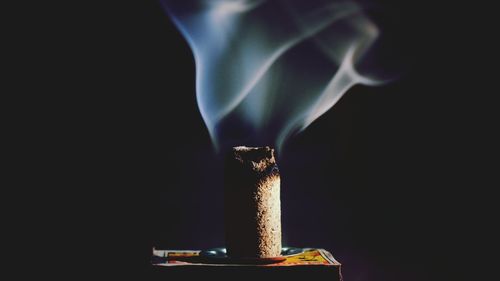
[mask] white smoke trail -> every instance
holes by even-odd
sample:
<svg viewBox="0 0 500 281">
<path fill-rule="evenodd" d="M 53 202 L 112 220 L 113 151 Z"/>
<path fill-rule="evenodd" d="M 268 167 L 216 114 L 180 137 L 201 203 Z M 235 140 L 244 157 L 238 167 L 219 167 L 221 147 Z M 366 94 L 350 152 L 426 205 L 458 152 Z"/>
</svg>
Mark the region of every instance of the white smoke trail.
<svg viewBox="0 0 500 281">
<path fill-rule="evenodd" d="M 219 0 L 187 1 L 163 0 L 167 10 L 193 50 L 196 66 L 196 85 L 198 106 L 215 146 L 219 146 L 230 137 L 219 127 L 225 119 L 235 116 L 252 128 L 252 139 L 263 141 L 273 141 L 279 148 L 292 133 L 303 130 L 335 104 L 349 88 L 356 84 L 374 85 L 379 82 L 356 73 L 355 65 L 378 37 L 378 29 L 362 12 L 361 7 L 351 1 L 269 1 Z M 304 60 L 316 61 L 319 57 L 332 67 L 310 67 L 300 69 L 286 66 Z M 311 42 L 317 46 L 315 50 L 297 55 L 289 55 L 303 45 Z M 233 137 L 235 142 L 243 141 Z"/>
</svg>

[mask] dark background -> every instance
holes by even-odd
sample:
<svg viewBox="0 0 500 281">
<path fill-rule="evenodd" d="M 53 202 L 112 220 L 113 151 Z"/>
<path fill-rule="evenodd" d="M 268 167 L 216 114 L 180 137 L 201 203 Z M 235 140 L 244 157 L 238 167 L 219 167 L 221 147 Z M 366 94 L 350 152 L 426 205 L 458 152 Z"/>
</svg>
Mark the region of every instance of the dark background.
<svg viewBox="0 0 500 281">
<path fill-rule="evenodd" d="M 329 250 L 342 263 L 345 280 L 450 280 L 452 274 L 462 276 L 463 261 L 477 258 L 464 253 L 477 242 L 471 243 L 469 233 L 482 231 L 478 224 L 481 217 L 471 211 L 487 212 L 489 204 L 478 204 L 477 195 L 488 171 L 484 163 L 488 159 L 486 121 L 492 113 L 483 97 L 476 63 L 484 50 L 476 45 L 483 38 L 470 17 L 461 17 L 465 8 L 387 0 L 372 2 L 369 13 L 380 26 L 395 52 L 386 55 L 404 62 L 400 80 L 380 87 L 354 86 L 334 107 L 286 145 L 278 159 L 282 177 L 282 217 L 284 245 L 300 247 L 320 247 Z M 40 171 L 37 181 L 57 189 L 54 193 L 58 204 L 47 216 L 64 217 L 69 210 L 74 211 L 69 219 L 64 218 L 57 240 L 88 254 L 87 262 L 101 261 L 119 268 L 125 263 L 147 269 L 152 247 L 175 249 L 201 249 L 223 245 L 222 197 L 222 169 L 196 105 L 193 57 L 187 44 L 156 1 L 63 5 L 45 17 L 45 24 L 29 26 L 36 36 L 22 49 L 33 66 L 25 69 L 34 74 L 27 84 L 40 92 L 27 102 L 31 143 L 24 148 L 37 158 L 32 163 Z M 25 12 L 40 17 L 35 6 Z M 31 228 L 44 228 L 40 221 Z"/>
</svg>

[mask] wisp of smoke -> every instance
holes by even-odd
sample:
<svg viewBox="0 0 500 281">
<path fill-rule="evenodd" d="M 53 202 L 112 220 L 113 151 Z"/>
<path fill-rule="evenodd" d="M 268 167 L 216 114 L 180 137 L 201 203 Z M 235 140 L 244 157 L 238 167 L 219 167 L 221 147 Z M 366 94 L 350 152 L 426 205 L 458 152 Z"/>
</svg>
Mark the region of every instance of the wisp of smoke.
<svg viewBox="0 0 500 281">
<path fill-rule="evenodd" d="M 319 0 L 311 1 L 289 0 L 162 0 L 168 13 L 192 49 L 196 66 L 196 91 L 198 106 L 216 149 L 226 145 L 236 145 L 275 144 L 279 150 L 288 137 L 303 130 L 328 110 L 355 84 L 375 85 L 382 81 L 359 74 L 355 66 L 363 60 L 366 53 L 379 35 L 379 30 L 364 14 L 361 6 L 350 0 L 333 1 Z"/>
</svg>

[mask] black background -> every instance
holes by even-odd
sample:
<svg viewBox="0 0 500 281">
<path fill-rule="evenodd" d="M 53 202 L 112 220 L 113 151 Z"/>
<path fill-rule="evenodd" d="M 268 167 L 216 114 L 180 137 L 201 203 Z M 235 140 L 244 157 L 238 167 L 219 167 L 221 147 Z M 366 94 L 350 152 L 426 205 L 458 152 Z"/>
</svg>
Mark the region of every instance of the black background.
<svg viewBox="0 0 500 281">
<path fill-rule="evenodd" d="M 189 47 L 170 21 L 159 3 L 154 1 L 57 6 L 43 24 L 30 26 L 35 36 L 23 50 L 32 66 L 25 69 L 32 74 L 26 84 L 39 92 L 27 101 L 27 127 L 30 131 L 25 148 L 35 159 L 30 162 L 38 172 L 36 179 L 43 186 L 50 186 L 57 204 L 45 217 L 62 217 L 62 228 L 54 240 L 79 249 L 89 263 L 113 264 L 114 273 L 129 271 L 125 263 L 147 269 L 152 247 L 175 249 L 200 249 L 223 246 L 222 195 L 222 168 L 197 108 L 194 85 L 194 61 Z M 471 232 L 480 232 L 479 219 L 470 209 L 488 208 L 487 203 L 477 207 L 476 197 L 488 171 L 484 163 L 489 152 L 485 147 L 488 138 L 484 131 L 491 112 L 482 97 L 476 64 L 482 49 L 477 46 L 482 37 L 469 17 L 462 17 L 458 6 L 376 0 L 370 13 L 374 20 L 384 28 L 406 67 L 397 81 L 380 87 L 355 86 L 328 112 L 301 134 L 291 139 L 278 157 L 282 178 L 282 221 L 285 246 L 326 248 L 342 263 L 345 280 L 450 280 L 450 274 L 461 275 L 464 260 L 477 258 L 463 254 L 472 246 L 467 238 Z M 45 225 L 40 221 L 29 227 L 40 230 Z M 34 7 L 26 10 L 27 15 L 38 14 Z M 48 194 L 37 189 L 36 194 Z"/>
</svg>

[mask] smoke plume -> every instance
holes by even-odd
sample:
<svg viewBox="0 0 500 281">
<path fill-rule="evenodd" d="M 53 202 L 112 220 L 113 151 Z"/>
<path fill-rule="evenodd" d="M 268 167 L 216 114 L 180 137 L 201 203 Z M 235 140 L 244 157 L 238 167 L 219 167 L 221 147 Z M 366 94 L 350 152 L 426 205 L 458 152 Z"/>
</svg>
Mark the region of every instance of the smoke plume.
<svg viewBox="0 0 500 281">
<path fill-rule="evenodd" d="M 276 145 L 278 150 L 289 136 L 303 130 L 328 110 L 355 84 L 373 85 L 381 82 L 358 72 L 356 66 L 362 62 L 367 52 L 379 35 L 379 30 L 365 15 L 361 6 L 352 1 L 247 0 L 162 0 L 167 11 L 193 51 L 196 67 L 196 92 L 199 109 L 215 146 L 219 147 L 239 145 Z"/>
</svg>

